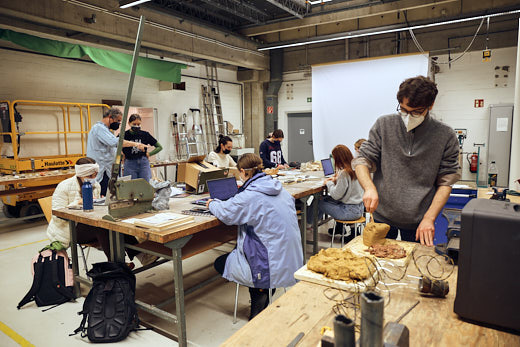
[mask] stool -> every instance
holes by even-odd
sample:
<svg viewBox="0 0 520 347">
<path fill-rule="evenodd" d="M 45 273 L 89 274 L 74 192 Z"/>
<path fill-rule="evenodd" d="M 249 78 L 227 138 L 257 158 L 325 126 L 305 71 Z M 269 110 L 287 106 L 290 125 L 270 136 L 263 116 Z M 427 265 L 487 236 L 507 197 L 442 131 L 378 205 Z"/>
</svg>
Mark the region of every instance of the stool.
<svg viewBox="0 0 520 347">
<path fill-rule="evenodd" d="M 237 313 L 238 301 L 239 287 L 240 287 L 239 283 L 236 283 L 236 289 L 235 302 L 233 320 L 233 324 L 236 324 L 237 320 Z M 272 302 L 272 289 L 269 289 L 269 293 L 268 291 L 269 297 L 269 306 Z M 284 288 L 284 293 L 286 292 L 286 288 Z"/>
<path fill-rule="evenodd" d="M 341 223 L 342 225 L 341 246 L 342 248 L 344 245 L 344 240 L 345 228 L 344 230 L 345 225 L 351 226 L 354 225 L 354 236 L 357 236 L 357 232 L 359 229 L 359 234 L 361 234 L 363 226 L 366 221 L 365 216 L 364 218 L 363 216 L 356 220 L 347 221 L 335 219 L 334 220 L 333 232 L 331 242 L 331 247 L 333 247 L 334 238 L 335 234 L 335 228 L 337 223 Z"/>
</svg>

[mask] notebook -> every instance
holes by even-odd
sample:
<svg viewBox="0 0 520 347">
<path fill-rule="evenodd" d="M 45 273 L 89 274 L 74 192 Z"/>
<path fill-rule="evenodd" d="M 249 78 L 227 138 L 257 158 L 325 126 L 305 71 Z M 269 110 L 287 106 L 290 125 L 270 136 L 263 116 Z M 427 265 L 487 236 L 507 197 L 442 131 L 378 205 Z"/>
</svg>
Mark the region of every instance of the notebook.
<svg viewBox="0 0 520 347">
<path fill-rule="evenodd" d="M 324 173 L 324 176 L 327 177 L 334 174 L 334 170 L 331 159 L 329 158 L 325 159 L 322 159 L 321 161 Z"/>
<path fill-rule="evenodd" d="M 207 186 L 210 194 L 210 198 L 213 199 L 226 200 L 234 196 L 238 191 L 237 181 L 236 181 L 235 177 L 228 177 L 226 178 L 207 180 Z"/>
</svg>

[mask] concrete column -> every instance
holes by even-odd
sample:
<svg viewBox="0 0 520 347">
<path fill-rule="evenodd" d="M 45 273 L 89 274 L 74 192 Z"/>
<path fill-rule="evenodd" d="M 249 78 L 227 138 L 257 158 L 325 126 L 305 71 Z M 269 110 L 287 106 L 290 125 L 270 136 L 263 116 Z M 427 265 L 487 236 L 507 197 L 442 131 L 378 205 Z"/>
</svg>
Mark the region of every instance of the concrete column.
<svg viewBox="0 0 520 347">
<path fill-rule="evenodd" d="M 510 170 L 509 175 L 510 179 L 509 186 L 510 189 L 518 189 L 520 186 L 515 184 L 515 180 L 520 179 L 520 33 L 519 31 L 517 50 L 516 73 L 515 88 L 514 105 L 514 109 L 512 125 L 512 132 L 511 155 Z M 519 30 L 520 28 L 520 19 L 519 21 Z"/>
<path fill-rule="evenodd" d="M 263 82 L 246 82 L 244 85 L 244 125 L 245 143 L 246 147 L 255 148 L 255 153 L 258 153 L 259 144 L 264 140 L 264 91 Z"/>
<path fill-rule="evenodd" d="M 345 44 L 345 55 L 344 60 L 349 60 L 349 40 L 348 38 L 344 40 Z"/>
</svg>

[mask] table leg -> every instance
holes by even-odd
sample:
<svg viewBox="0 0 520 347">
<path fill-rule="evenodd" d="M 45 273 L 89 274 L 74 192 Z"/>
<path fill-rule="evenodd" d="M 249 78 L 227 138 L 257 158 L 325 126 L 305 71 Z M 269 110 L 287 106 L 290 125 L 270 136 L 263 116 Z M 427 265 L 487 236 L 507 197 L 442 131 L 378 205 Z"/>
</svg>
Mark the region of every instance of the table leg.
<svg viewBox="0 0 520 347">
<path fill-rule="evenodd" d="M 74 278 L 79 275 L 78 255 L 77 246 L 76 223 L 70 220 L 69 223 L 70 240 L 71 246 L 71 250 L 72 266 Z M 80 297 L 80 283 L 75 278 L 74 283 L 74 287 L 73 289 L 75 297 Z"/>
<path fill-rule="evenodd" d="M 307 204 L 308 198 L 307 196 L 300 199 L 302 203 L 301 221 L 303 222 L 301 224 L 302 228 L 301 233 L 302 245 L 303 257 L 305 263 L 306 258 L 306 254 L 307 232 L 307 218 L 308 208 Z"/>
<path fill-rule="evenodd" d="M 124 235 L 115 231 L 109 230 L 110 255 L 110 260 L 114 262 L 125 262 L 125 250 Z"/>
<path fill-rule="evenodd" d="M 167 166 L 162 167 L 164 168 L 164 180 L 167 181 Z"/>
<path fill-rule="evenodd" d="M 313 210 L 313 219 L 312 223 L 313 237 L 313 254 L 317 254 L 318 252 L 318 220 L 319 216 L 318 209 L 318 202 L 320 198 L 321 192 L 313 194 L 313 202 L 314 202 L 312 206 Z"/>
<path fill-rule="evenodd" d="M 175 297 L 177 322 L 178 336 L 178 344 L 182 347 L 187 346 L 186 323 L 185 319 L 184 302 L 183 274 L 182 267 L 182 257 L 181 250 L 184 245 L 191 239 L 192 235 L 191 235 L 175 240 L 164 245 L 172 250 L 172 252 L 174 271 L 174 281 Z"/>
</svg>

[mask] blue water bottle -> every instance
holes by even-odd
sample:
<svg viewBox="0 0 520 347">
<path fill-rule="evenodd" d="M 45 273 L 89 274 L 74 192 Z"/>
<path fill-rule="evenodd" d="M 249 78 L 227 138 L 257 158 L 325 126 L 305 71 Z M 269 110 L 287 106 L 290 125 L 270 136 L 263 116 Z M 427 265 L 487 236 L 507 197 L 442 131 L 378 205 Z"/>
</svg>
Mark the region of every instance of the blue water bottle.
<svg viewBox="0 0 520 347">
<path fill-rule="evenodd" d="M 84 181 L 83 185 L 82 186 L 82 191 L 83 209 L 85 212 L 89 212 L 93 211 L 93 189 L 92 184 L 88 181 Z"/>
</svg>

